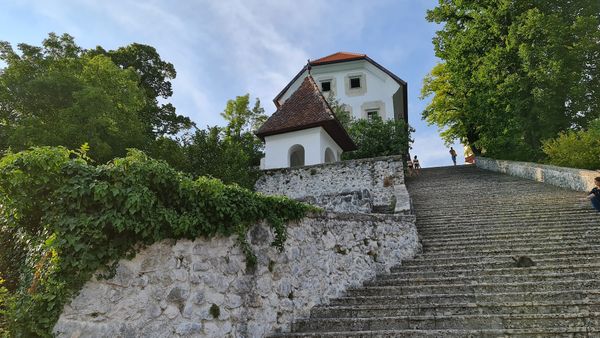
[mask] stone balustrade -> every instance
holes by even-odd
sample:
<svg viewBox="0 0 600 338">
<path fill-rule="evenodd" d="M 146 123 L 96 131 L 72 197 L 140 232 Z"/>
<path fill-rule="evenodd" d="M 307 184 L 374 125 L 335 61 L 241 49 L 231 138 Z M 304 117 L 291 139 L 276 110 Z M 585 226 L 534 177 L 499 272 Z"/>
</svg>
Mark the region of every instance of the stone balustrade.
<svg viewBox="0 0 600 338">
<path fill-rule="evenodd" d="M 594 178 L 600 176 L 600 172 L 588 170 L 562 167 L 534 163 L 492 159 L 483 157 L 476 157 L 475 163 L 477 167 L 484 169 L 533 180 L 569 189 L 580 191 L 590 191 L 594 186 Z"/>
</svg>

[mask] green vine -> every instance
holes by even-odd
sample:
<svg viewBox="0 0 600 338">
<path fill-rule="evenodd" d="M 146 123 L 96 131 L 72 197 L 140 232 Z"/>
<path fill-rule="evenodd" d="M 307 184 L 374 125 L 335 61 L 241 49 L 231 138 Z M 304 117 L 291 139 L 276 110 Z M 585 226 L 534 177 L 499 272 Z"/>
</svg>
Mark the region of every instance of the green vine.
<svg viewBox="0 0 600 338">
<path fill-rule="evenodd" d="M 17 243 L 12 246 L 25 252 L 17 265 L 22 268 L 17 274 L 7 269 L 15 266 L 15 262 L 7 262 L 8 253 L 0 256 L 0 276 L 18 276 L 18 280 L 9 282 L 17 286 L 9 292 L 0 292 L 0 335 L 6 329 L 13 337 L 52 336 L 51 331 L 64 306 L 92 276 L 99 268 L 107 271 L 120 258 L 132 256 L 142 247 L 167 238 L 173 239 L 236 235 L 250 267 L 256 264 L 256 258 L 246 238 L 250 226 L 265 219 L 275 231 L 274 245 L 282 250 L 286 236 L 285 222 L 299 219 L 315 208 L 281 197 L 265 196 L 234 185 L 226 185 L 218 180 L 202 177 L 195 179 L 171 168 L 164 162 L 155 160 L 136 150 L 130 150 L 127 156 L 103 165 L 94 165 L 85 155 L 86 148 L 74 151 L 59 147 L 41 147 L 14 154 L 7 154 L 0 162 L 0 235 L 8 232 Z"/>
</svg>

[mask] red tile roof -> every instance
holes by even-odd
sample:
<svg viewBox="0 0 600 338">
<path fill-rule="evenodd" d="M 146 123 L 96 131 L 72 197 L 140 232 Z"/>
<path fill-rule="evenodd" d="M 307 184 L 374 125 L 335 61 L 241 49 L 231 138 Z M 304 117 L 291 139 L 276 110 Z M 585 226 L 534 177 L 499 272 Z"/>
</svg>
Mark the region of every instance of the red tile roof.
<svg viewBox="0 0 600 338">
<path fill-rule="evenodd" d="M 329 105 L 311 76 L 307 76 L 299 87 L 277 110 L 261 127 L 255 134 L 263 140 L 265 136 L 274 135 L 292 131 L 301 130 L 320 126 L 324 128 L 340 147 L 345 151 L 355 150 L 356 146 L 335 116 Z"/>
<path fill-rule="evenodd" d="M 366 57 L 366 54 L 362 54 L 345 52 L 338 52 L 312 61 L 310 61 L 310 65 L 318 65 L 322 64 L 339 62 L 344 61 L 348 61 L 362 59 Z"/>
</svg>

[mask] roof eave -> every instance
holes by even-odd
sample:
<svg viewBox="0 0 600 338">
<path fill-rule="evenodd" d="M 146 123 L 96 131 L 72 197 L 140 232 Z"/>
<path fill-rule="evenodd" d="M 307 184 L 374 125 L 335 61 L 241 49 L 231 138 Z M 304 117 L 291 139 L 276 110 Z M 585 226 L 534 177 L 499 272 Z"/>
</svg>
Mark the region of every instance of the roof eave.
<svg viewBox="0 0 600 338">
<path fill-rule="evenodd" d="M 265 137 L 277 135 L 295 131 L 303 130 L 318 127 L 322 127 L 342 149 L 344 151 L 350 151 L 358 149 L 356 145 L 350 137 L 345 129 L 341 125 L 339 121 L 333 120 L 328 121 L 324 121 L 305 125 L 292 127 L 281 129 L 275 131 L 260 133 L 255 131 L 255 135 L 260 138 L 264 143 Z M 335 125 L 337 122 L 337 126 Z"/>
<path fill-rule="evenodd" d="M 277 109 L 281 106 L 280 105 L 278 101 L 285 93 L 298 78 L 307 70 L 307 66 L 305 65 L 294 77 L 277 95 L 273 100 L 274 103 Z"/>
<path fill-rule="evenodd" d="M 361 60 L 365 60 L 369 62 L 389 76 L 402 86 L 406 86 L 407 82 L 403 80 L 383 66 L 376 62 L 372 59 L 366 55 L 359 57 L 348 59 L 316 63 L 310 62 L 310 66 L 317 66 L 356 61 Z M 298 78 L 307 70 L 306 64 L 283 89 L 277 95 L 273 100 L 276 107 L 279 108 L 280 105 L 278 101 L 285 93 Z"/>
</svg>

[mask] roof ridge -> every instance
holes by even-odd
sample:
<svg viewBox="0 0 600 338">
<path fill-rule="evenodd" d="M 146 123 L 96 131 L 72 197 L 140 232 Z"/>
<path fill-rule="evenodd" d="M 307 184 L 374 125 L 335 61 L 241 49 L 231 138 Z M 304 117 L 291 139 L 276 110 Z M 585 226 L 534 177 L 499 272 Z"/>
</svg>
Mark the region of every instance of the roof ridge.
<svg viewBox="0 0 600 338">
<path fill-rule="evenodd" d="M 319 88 L 313 77 L 310 74 L 305 77 L 300 86 L 255 133 L 258 137 L 262 139 L 266 136 L 284 133 L 292 131 L 306 129 L 320 126 L 324 128 L 330 135 L 345 151 L 355 149 L 356 146 L 341 124 L 327 100 Z"/>
<path fill-rule="evenodd" d="M 331 62 L 341 61 L 345 60 L 358 59 L 367 57 L 367 55 L 363 53 L 345 52 L 339 51 L 329 55 L 309 61 L 311 65 L 312 64 L 317 64 Z"/>
<path fill-rule="evenodd" d="M 339 122 L 339 120 L 333 109 L 329 103 L 327 98 L 325 97 L 323 93 L 319 88 L 319 87 L 313 77 L 309 73 L 308 77 L 310 78 L 310 81 L 314 87 L 321 97 L 322 101 L 325 105 L 326 111 L 328 111 L 329 112 L 331 117 Z"/>
</svg>

